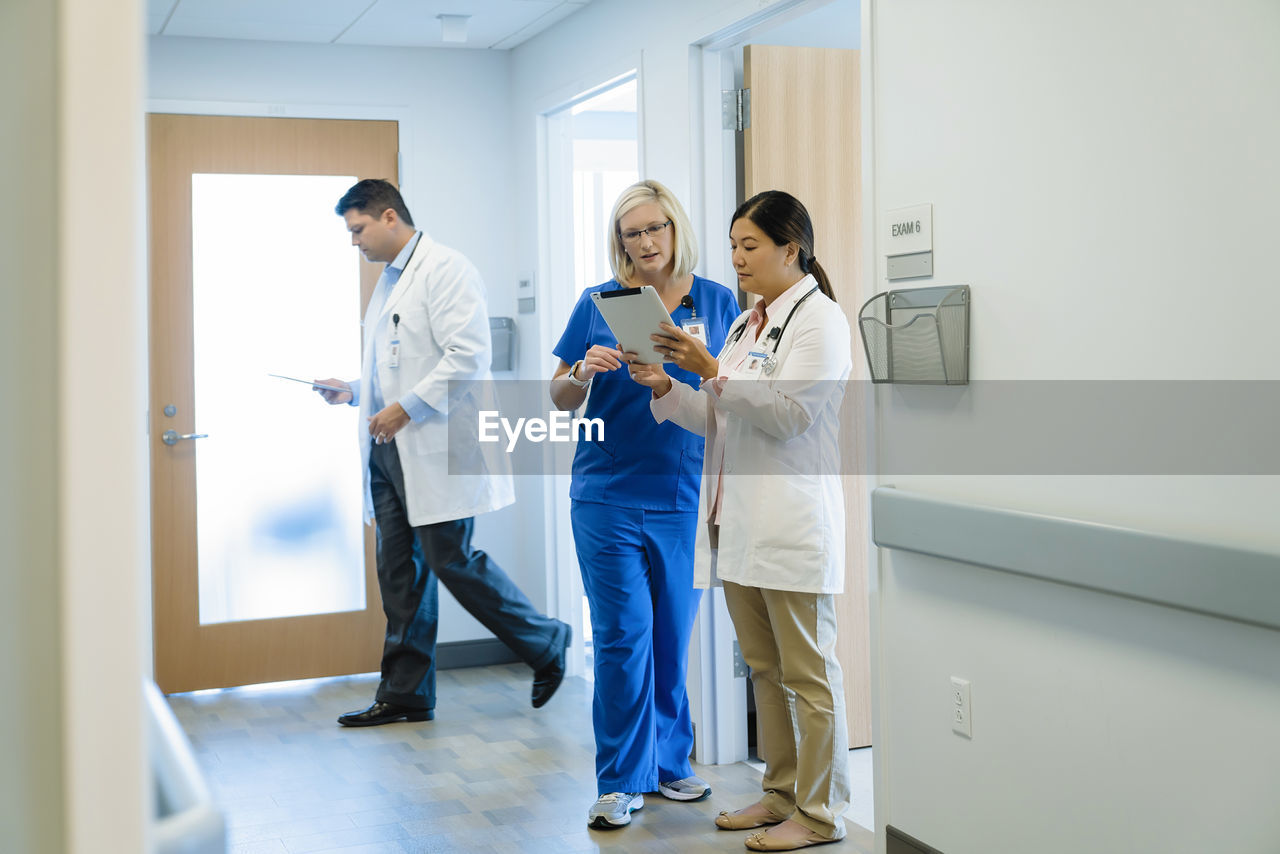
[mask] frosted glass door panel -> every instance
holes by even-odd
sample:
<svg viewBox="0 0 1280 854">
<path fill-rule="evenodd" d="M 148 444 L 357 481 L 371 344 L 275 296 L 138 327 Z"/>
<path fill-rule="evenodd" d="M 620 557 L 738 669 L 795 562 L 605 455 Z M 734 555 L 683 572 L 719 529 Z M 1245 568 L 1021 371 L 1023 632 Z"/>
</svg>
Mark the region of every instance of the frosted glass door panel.
<svg viewBox="0 0 1280 854">
<path fill-rule="evenodd" d="M 192 178 L 195 425 L 209 437 L 195 443 L 200 624 L 361 610 L 365 605 L 361 470 L 356 439 L 357 410 L 346 406 L 329 407 L 309 386 L 267 376 L 357 378 L 361 353 L 358 257 L 333 206 L 356 178 L 337 176 L 194 174 Z"/>
</svg>

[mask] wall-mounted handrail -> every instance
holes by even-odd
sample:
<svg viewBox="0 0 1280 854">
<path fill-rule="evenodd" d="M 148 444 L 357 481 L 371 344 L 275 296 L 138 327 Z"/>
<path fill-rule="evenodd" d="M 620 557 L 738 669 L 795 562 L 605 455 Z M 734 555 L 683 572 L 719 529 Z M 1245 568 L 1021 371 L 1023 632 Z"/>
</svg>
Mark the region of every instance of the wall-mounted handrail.
<svg viewBox="0 0 1280 854">
<path fill-rule="evenodd" d="M 872 538 L 880 548 L 903 550 L 1103 592 L 1280 630 L 1280 555 L 1100 523 L 941 499 L 883 485 L 872 492 Z"/>
</svg>

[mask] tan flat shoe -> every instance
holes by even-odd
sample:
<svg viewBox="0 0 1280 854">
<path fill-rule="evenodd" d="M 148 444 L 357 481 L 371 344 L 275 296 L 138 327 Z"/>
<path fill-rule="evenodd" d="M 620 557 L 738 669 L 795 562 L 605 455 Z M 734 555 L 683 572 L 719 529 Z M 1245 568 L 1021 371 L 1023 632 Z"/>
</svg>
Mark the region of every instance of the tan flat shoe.
<svg viewBox="0 0 1280 854">
<path fill-rule="evenodd" d="M 767 831 L 750 835 L 743 842 L 748 849 L 759 851 L 784 851 L 795 850 L 812 846 L 837 842 L 844 838 L 843 835 L 835 838 L 828 838 L 812 832 L 804 837 L 792 840 L 785 840 L 772 837 Z"/>
<path fill-rule="evenodd" d="M 721 811 L 715 819 L 715 823 L 719 828 L 729 830 L 742 830 L 778 824 L 786 820 L 786 817 L 778 816 L 770 812 L 764 815 L 753 815 L 743 814 L 742 810 L 732 811 Z"/>
</svg>

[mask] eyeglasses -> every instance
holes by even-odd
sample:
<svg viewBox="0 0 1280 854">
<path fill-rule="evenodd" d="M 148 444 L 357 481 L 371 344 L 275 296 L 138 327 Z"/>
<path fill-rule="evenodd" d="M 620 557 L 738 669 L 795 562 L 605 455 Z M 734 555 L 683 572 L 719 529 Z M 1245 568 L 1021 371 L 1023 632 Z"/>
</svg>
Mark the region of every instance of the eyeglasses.
<svg viewBox="0 0 1280 854">
<path fill-rule="evenodd" d="M 672 221 L 670 219 L 660 224 L 653 225 L 643 229 L 625 231 L 620 233 L 620 237 L 624 243 L 637 243 L 645 234 L 655 239 L 668 227 L 672 225 Z"/>
</svg>

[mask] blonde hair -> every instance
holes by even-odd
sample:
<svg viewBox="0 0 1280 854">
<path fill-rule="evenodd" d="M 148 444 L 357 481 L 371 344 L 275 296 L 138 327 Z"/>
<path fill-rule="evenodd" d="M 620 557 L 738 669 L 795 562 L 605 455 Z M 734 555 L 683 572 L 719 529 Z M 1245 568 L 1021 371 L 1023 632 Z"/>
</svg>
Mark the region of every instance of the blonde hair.
<svg viewBox="0 0 1280 854">
<path fill-rule="evenodd" d="M 671 191 L 659 182 L 651 180 L 644 180 L 630 186 L 619 197 L 612 210 L 609 240 L 609 258 L 616 280 L 626 286 L 635 276 L 635 266 L 624 247 L 621 239 L 620 218 L 637 206 L 648 203 L 656 203 L 666 217 L 672 221 L 674 251 L 673 256 L 674 265 L 673 276 L 679 278 L 691 273 L 698 260 L 698 248 L 691 224 L 681 204 Z"/>
</svg>

